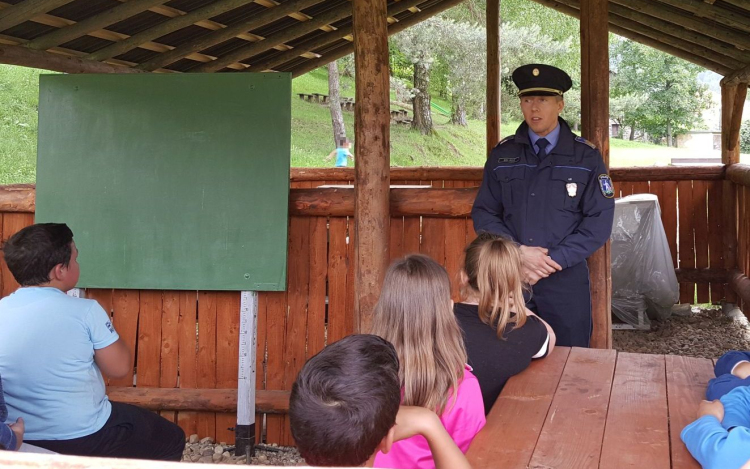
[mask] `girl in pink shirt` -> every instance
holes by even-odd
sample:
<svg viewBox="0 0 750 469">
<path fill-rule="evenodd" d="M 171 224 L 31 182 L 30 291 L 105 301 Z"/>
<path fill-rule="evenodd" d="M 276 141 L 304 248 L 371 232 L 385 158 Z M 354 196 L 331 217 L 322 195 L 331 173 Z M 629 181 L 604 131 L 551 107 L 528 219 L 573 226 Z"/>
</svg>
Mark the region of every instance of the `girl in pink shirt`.
<svg viewBox="0 0 750 469">
<path fill-rule="evenodd" d="M 485 424 L 484 406 L 478 381 L 466 364 L 467 356 L 460 329 L 453 313 L 449 278 L 445 269 L 429 257 L 422 255 L 411 255 L 393 263 L 387 271 L 380 297 L 374 311 L 372 332 L 391 342 L 398 353 L 400 364 L 399 375 L 402 388 L 402 405 L 425 407 L 436 412 L 448 432 L 461 450 L 465 453 L 474 437 Z M 417 436 L 393 444 L 389 453 L 377 453 L 374 468 L 431 469 L 435 466 L 429 446 L 423 437 Z"/>
</svg>

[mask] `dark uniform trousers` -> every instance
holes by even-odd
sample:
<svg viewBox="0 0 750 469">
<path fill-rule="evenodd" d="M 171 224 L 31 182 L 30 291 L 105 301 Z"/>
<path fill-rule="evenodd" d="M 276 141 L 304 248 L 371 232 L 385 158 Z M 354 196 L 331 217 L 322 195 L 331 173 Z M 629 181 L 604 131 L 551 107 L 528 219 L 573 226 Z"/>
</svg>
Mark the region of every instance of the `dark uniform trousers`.
<svg viewBox="0 0 750 469">
<path fill-rule="evenodd" d="M 485 167 L 483 180 L 472 210 L 475 232 L 485 231 L 505 236 L 523 245 L 548 248 L 550 257 L 563 267 L 563 271 L 556 272 L 534 284 L 527 306 L 550 324 L 556 334 L 558 345 L 588 347 L 592 328 L 590 287 L 586 259 L 610 238 L 614 213 L 614 205 L 612 185 L 600 153 L 592 144 L 573 134 L 565 121 L 559 118 L 560 134 L 556 145 L 547 156 L 541 159 L 535 153 L 529 139 L 527 124 L 523 123 L 514 135 L 506 138 L 493 149 Z"/>
</svg>

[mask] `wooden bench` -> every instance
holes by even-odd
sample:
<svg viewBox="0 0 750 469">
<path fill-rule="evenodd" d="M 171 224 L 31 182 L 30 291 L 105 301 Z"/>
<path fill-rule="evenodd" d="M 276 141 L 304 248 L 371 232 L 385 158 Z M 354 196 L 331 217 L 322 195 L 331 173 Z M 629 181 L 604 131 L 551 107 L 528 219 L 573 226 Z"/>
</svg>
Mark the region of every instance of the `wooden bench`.
<svg viewBox="0 0 750 469">
<path fill-rule="evenodd" d="M 709 379 L 713 377 L 713 364 L 711 360 L 676 356 L 619 353 L 613 350 L 603 350 L 557 347 L 549 357 L 536 361 L 525 371 L 510 379 L 488 416 L 486 426 L 475 438 L 467 455 L 474 468 L 591 469 L 601 468 L 676 469 L 701 469 L 680 440 L 680 431 L 693 420 Z"/>
</svg>

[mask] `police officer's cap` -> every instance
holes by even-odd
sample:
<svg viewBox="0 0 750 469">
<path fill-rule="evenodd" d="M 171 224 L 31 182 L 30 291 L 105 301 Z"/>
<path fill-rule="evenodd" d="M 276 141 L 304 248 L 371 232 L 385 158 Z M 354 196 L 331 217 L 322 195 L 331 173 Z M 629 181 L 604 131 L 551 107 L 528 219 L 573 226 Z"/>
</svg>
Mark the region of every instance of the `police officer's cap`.
<svg viewBox="0 0 750 469">
<path fill-rule="evenodd" d="M 529 64 L 516 68 L 512 74 L 512 78 L 519 90 L 518 96 L 561 96 L 572 87 L 572 82 L 570 77 L 567 73 L 560 69 L 552 66 L 541 64 Z"/>
</svg>

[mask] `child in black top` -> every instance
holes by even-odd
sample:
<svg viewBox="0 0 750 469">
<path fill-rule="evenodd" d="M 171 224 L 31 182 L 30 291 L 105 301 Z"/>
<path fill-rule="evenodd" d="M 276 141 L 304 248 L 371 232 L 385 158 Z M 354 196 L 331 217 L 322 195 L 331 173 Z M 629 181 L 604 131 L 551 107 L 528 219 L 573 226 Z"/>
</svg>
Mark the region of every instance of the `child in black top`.
<svg viewBox="0 0 750 469">
<path fill-rule="evenodd" d="M 469 361 L 479 382 L 485 406 L 485 413 L 489 412 L 508 379 L 528 367 L 532 359 L 546 357 L 552 350 L 555 343 L 555 334 L 549 325 L 523 305 L 524 286 L 520 251 L 513 242 L 499 236 L 483 232 L 465 248 L 464 268 L 461 273 L 461 286 L 463 301 L 454 305 L 454 313 L 463 332 Z M 521 299 L 517 307 L 516 299 Z"/>
</svg>

